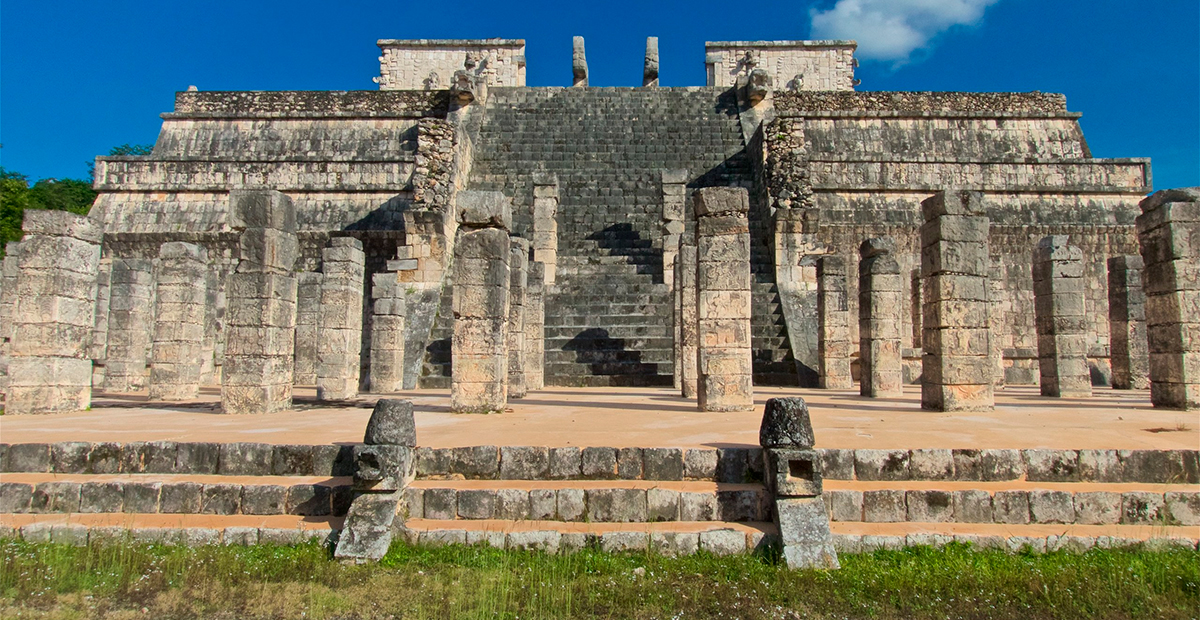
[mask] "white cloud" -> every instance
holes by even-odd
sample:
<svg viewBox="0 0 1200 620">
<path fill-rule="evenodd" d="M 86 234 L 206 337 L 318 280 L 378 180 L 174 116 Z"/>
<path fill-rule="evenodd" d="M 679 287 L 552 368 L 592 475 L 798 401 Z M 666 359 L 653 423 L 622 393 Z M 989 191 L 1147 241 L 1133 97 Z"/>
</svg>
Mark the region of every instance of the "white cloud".
<svg viewBox="0 0 1200 620">
<path fill-rule="evenodd" d="M 852 39 L 858 42 L 857 55 L 868 60 L 893 61 L 897 66 L 906 63 L 915 51 L 927 47 L 935 36 L 955 26 L 980 23 L 986 8 L 999 0 L 838 0 L 834 6 L 826 10 L 810 9 L 814 39 Z"/>
</svg>

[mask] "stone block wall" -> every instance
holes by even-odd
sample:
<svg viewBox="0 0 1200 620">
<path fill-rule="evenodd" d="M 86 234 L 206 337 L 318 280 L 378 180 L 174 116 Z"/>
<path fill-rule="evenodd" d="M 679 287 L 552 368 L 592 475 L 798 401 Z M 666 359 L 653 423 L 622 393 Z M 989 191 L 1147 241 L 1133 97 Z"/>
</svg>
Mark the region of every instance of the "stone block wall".
<svg viewBox="0 0 1200 620">
<path fill-rule="evenodd" d="M 857 44 L 852 41 L 731 41 L 727 42 L 706 42 L 707 86 L 733 87 L 739 77 L 748 74 L 751 68 L 763 69 L 769 76 L 775 88 L 786 90 L 827 91 L 852 91 L 855 85 L 854 72 L 857 62 L 853 57 Z M 747 63 L 747 53 L 751 53 L 752 63 Z"/>
<path fill-rule="evenodd" d="M 464 70 L 464 63 L 470 55 L 478 64 L 475 68 L 490 86 L 525 86 L 525 41 L 520 39 L 486 39 L 400 40 L 384 39 L 376 42 L 380 49 L 380 76 L 374 79 L 381 90 L 437 90 L 450 88 L 455 71 Z"/>
</svg>

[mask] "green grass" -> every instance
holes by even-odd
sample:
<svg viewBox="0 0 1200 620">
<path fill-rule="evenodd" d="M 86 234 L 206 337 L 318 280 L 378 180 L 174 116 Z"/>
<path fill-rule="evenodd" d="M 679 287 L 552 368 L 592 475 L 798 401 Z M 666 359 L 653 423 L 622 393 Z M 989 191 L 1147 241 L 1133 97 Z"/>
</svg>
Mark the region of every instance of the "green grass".
<svg viewBox="0 0 1200 620">
<path fill-rule="evenodd" d="M 593 550 L 559 556 L 476 547 L 422 548 L 396 544 L 379 565 L 345 565 L 332 560 L 320 545 L 196 548 L 125 544 L 81 548 L 0 540 L 0 618 L 753 618 L 1195 618 L 1200 612 L 1200 554 L 1194 551 L 1093 550 L 1081 555 L 1063 553 L 1012 555 L 955 545 L 942 549 L 921 548 L 841 556 L 843 570 L 831 572 L 789 571 L 769 554 L 720 558 L 703 554 L 675 559 L 649 554 L 608 554 Z"/>
</svg>

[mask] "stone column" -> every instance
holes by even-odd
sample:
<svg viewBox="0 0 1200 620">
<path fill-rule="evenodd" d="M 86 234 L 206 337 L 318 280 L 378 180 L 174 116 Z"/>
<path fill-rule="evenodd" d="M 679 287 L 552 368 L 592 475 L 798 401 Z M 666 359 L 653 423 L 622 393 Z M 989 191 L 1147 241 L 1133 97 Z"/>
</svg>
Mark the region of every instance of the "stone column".
<svg viewBox="0 0 1200 620">
<path fill-rule="evenodd" d="M 1150 387 L 1149 374 L 1149 357 L 1145 315 L 1146 296 L 1143 290 L 1143 258 L 1137 255 L 1112 257 L 1108 259 L 1108 294 L 1110 329 L 1110 356 L 1112 368 L 1112 388 L 1117 389 L 1145 389 Z"/>
<path fill-rule="evenodd" d="M 93 330 L 89 355 L 93 362 L 92 373 L 92 387 L 102 387 L 105 382 L 105 378 L 110 300 L 111 272 L 111 260 L 103 258 L 103 253 L 97 274 L 96 287 L 96 298 Z"/>
<path fill-rule="evenodd" d="M 297 274 L 298 288 L 294 352 L 294 385 L 317 385 L 317 379 L 321 289 L 324 275 L 319 272 L 302 272 Z"/>
<path fill-rule="evenodd" d="M 678 283 L 677 292 L 678 305 L 677 310 L 679 333 L 679 358 L 677 364 L 679 368 L 681 395 L 685 398 L 696 398 L 698 390 L 698 326 L 696 285 L 697 281 L 697 247 L 692 239 L 684 237 L 681 243 L 677 274 Z"/>
<path fill-rule="evenodd" d="M 894 241 L 885 237 L 865 240 L 860 246 L 859 283 L 860 395 L 871 397 L 893 397 L 902 395 L 902 358 L 901 341 L 902 321 L 900 315 L 902 308 L 902 286 L 899 266 L 894 256 Z"/>
<path fill-rule="evenodd" d="M 643 87 L 655 87 L 659 86 L 659 62 L 658 37 L 647 37 L 646 52 L 644 66 Z"/>
<path fill-rule="evenodd" d="M 662 240 L 663 282 L 673 291 L 675 284 L 674 274 L 681 237 L 685 228 L 685 214 L 687 174 L 685 170 L 671 170 L 661 172 L 662 210 Z"/>
<path fill-rule="evenodd" d="M 544 386 L 544 361 L 545 357 L 544 346 L 545 331 L 544 327 L 545 307 L 544 264 L 530 260 L 529 265 L 525 303 L 525 332 L 524 336 L 525 356 L 525 378 L 527 391 L 541 390 Z"/>
<path fill-rule="evenodd" d="M 823 485 L 820 456 L 813 448 L 815 440 L 806 403 L 802 398 L 774 398 L 767 401 L 760 429 L 760 443 L 763 449 L 766 487 L 774 500 L 774 514 L 783 544 L 783 556 L 790 568 L 810 568 L 835 569 L 840 567 L 830 531 L 828 513 L 821 495 Z"/>
<path fill-rule="evenodd" d="M 697 218 L 697 242 L 698 404 L 700 411 L 739 411 L 753 409 L 751 334 L 750 247 L 748 216 L 749 204 L 748 193 L 744 188 L 713 187 L 699 189 L 694 194 L 694 206 Z"/>
<path fill-rule="evenodd" d="M 358 393 L 360 382 L 364 292 L 364 269 L 365 257 L 361 241 L 352 237 L 337 237 L 330 240 L 330 246 L 322 250 L 322 278 L 319 314 L 317 396 L 319 400 L 343 400 L 355 397 Z"/>
<path fill-rule="evenodd" d="M 1090 371 L 1087 361 L 1087 347 L 1084 305 L 1083 252 L 1077 247 L 1068 245 L 1067 236 L 1047 236 L 1040 241 L 1033 253 L 1033 276 L 1041 390 L 1042 395 L 1057 397 L 1085 397 L 1091 395 Z"/>
<path fill-rule="evenodd" d="M 148 357 L 152 341 L 154 322 L 154 293 L 153 262 L 147 259 L 133 258 L 113 258 L 111 272 L 108 340 L 106 351 L 105 390 L 116 392 L 129 392 L 145 389 Z"/>
<path fill-rule="evenodd" d="M 156 314 L 149 387 L 149 400 L 166 400 L 171 401 L 192 399 L 198 397 L 203 363 L 202 356 L 205 325 L 207 254 L 203 247 L 183 242 L 167 242 L 160 247 L 159 260 L 156 271 Z"/>
<path fill-rule="evenodd" d="M 1005 278 L 1004 274 L 1005 268 L 1002 259 L 998 258 L 991 262 L 989 289 L 988 318 L 990 329 L 990 356 L 993 369 L 993 385 L 996 390 L 1004 387 L 1006 383 L 1006 373 L 1004 363 L 1004 345 L 1010 341 L 1008 325 L 1005 310 L 1006 303 Z"/>
<path fill-rule="evenodd" d="M 16 242 L 8 242 L 5 247 L 5 256 L 0 266 L 0 393 L 7 393 L 8 379 L 8 365 L 11 354 L 11 341 L 13 333 L 13 315 L 16 304 L 17 281 L 19 272 L 18 255 L 20 244 Z"/>
<path fill-rule="evenodd" d="M 204 333 L 202 347 L 201 385 L 220 384 L 220 368 L 224 352 L 218 349 L 222 327 L 224 291 L 220 290 L 221 279 L 217 271 L 211 266 L 206 270 L 205 277 L 206 298 L 205 304 Z"/>
<path fill-rule="evenodd" d="M 523 398 L 527 392 L 525 354 L 525 300 L 528 281 L 528 264 L 529 244 L 525 239 L 511 238 L 509 267 L 510 279 L 507 347 L 508 365 L 508 398 Z"/>
<path fill-rule="evenodd" d="M 580 87 L 588 87 L 588 68 L 585 55 L 584 38 L 581 36 L 573 36 L 573 43 L 572 64 L 573 74 L 573 86 Z"/>
<path fill-rule="evenodd" d="M 1151 399 L 1153 406 L 1188 410 L 1200 408 L 1200 187 L 1158 191 L 1141 202 L 1142 214 L 1136 220 L 1141 252 L 1145 265 L 1143 275 L 1148 346 Z"/>
<path fill-rule="evenodd" d="M 980 192 L 942 191 L 922 202 L 924 222 L 920 230 L 924 306 L 923 311 L 922 408 L 938 411 L 972 411 L 991 410 L 994 406 L 993 388 L 995 369 L 989 328 L 990 268 L 988 236 L 990 224 Z"/>
<path fill-rule="evenodd" d="M 278 191 L 258 190 L 232 190 L 229 199 L 230 207 L 229 226 L 239 232 L 239 263 L 227 280 L 224 357 L 222 372 L 222 406 L 226 413 L 241 414 L 270 413 L 290 409 L 292 405 L 297 282 L 293 269 L 298 249 L 295 210 L 290 198 Z"/>
<path fill-rule="evenodd" d="M 826 389 L 850 389 L 853 384 L 850 366 L 852 344 L 850 336 L 850 318 L 847 293 L 847 270 L 844 257 L 829 255 L 817 259 L 818 296 L 817 300 L 818 320 L 818 354 L 820 387 Z"/>
<path fill-rule="evenodd" d="M 554 285 L 556 277 L 557 253 L 557 239 L 558 227 L 556 218 L 559 201 L 557 176 L 547 173 L 534 173 L 533 178 L 534 196 L 533 205 L 532 244 L 532 260 L 545 264 L 544 273 L 544 285 Z"/>
<path fill-rule="evenodd" d="M 93 220 L 61 211 L 27 210 L 24 215 L 24 239 L 19 252 L 11 354 L 9 362 L 10 379 L 4 412 L 11 415 L 85 410 L 90 406 L 92 364 L 89 354 L 91 334 L 94 327 L 95 281 L 99 265 L 102 228 Z"/>
<path fill-rule="evenodd" d="M 371 328 L 369 378 L 370 391 L 377 394 L 403 391 L 404 359 L 404 347 L 406 303 L 403 287 L 400 282 L 398 273 L 391 271 L 373 274 L 372 296 L 374 300 Z"/>
<path fill-rule="evenodd" d="M 490 413 L 504 410 L 507 400 L 508 357 L 507 350 L 511 251 L 509 233 L 511 225 L 511 201 L 500 192 L 465 191 L 459 194 L 457 203 L 459 224 L 454 249 L 453 313 L 455 318 L 452 342 L 452 375 L 451 410 L 460 413 Z"/>
</svg>

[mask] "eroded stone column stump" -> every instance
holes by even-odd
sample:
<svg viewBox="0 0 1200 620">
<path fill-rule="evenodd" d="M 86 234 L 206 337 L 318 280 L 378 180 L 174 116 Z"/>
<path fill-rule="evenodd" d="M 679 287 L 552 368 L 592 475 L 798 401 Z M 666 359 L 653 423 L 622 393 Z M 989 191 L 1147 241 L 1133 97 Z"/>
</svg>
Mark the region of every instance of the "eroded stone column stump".
<svg viewBox="0 0 1200 620">
<path fill-rule="evenodd" d="M 860 391 L 861 395 L 871 397 L 893 397 L 902 395 L 902 365 L 901 336 L 902 286 L 899 265 L 894 256 L 895 245 L 893 240 L 886 238 L 875 238 L 864 241 L 860 246 L 859 283 Z"/>
<path fill-rule="evenodd" d="M 556 278 L 558 235 L 557 212 L 559 203 L 558 180 L 555 175 L 547 173 L 534 173 L 532 179 L 534 196 L 533 205 L 532 240 L 532 260 L 545 264 L 543 281 L 545 285 L 554 285 Z"/>
<path fill-rule="evenodd" d="M 697 295 L 696 290 L 697 249 L 694 240 L 685 236 L 681 242 L 677 265 L 678 293 L 677 322 L 679 326 L 679 367 L 681 396 L 685 398 L 697 398 L 698 382 L 698 341 Z"/>
<path fill-rule="evenodd" d="M 1145 265 L 1143 276 L 1146 304 L 1145 309 L 1148 339 L 1151 400 L 1155 406 L 1188 410 L 1200 409 L 1200 187 L 1158 191 L 1140 203 L 1142 214 L 1136 220 L 1141 252 Z"/>
<path fill-rule="evenodd" d="M 545 306 L 544 263 L 530 260 L 527 280 L 528 284 L 525 299 L 525 331 L 524 336 L 525 358 L 525 378 L 527 391 L 541 390 L 544 386 L 545 364 Z"/>
<path fill-rule="evenodd" d="M 95 221 L 61 211 L 29 210 L 24 213 L 24 239 L 18 252 L 16 294 L 12 311 L 12 335 L 9 365 L 10 380 L 5 403 L 5 414 L 53 413 L 88 409 L 91 401 L 92 363 L 88 352 L 94 323 L 96 276 L 99 266 L 102 229 Z"/>
<path fill-rule="evenodd" d="M 146 370 L 152 343 L 154 327 L 154 284 L 153 263 L 150 259 L 130 258 L 114 258 L 111 265 L 109 321 L 107 337 L 105 379 L 106 391 L 125 392 L 140 390 L 146 388 Z"/>
<path fill-rule="evenodd" d="M 1037 332 L 1041 395 L 1056 397 L 1085 397 L 1091 395 L 1091 381 L 1087 358 L 1087 336 L 1085 319 L 1083 254 L 1080 248 L 1068 245 L 1068 236 L 1047 236 L 1040 241 L 1033 253 L 1033 278 L 1035 298 L 1035 320 Z"/>
<path fill-rule="evenodd" d="M 509 232 L 511 224 L 511 201 L 499 192 L 480 192 L 468 191 L 458 194 L 458 215 L 459 225 L 454 247 L 453 298 L 454 327 L 451 345 L 452 357 L 451 410 L 462 413 L 491 413 L 503 410 L 507 402 L 508 356 L 507 352 L 511 250 Z"/>
<path fill-rule="evenodd" d="M 817 261 L 817 274 L 818 294 L 817 301 L 818 323 L 818 354 L 820 387 L 826 389 L 850 389 L 853 385 L 850 363 L 852 344 L 850 333 L 850 316 L 848 307 L 847 268 L 843 257 L 830 255 L 820 257 Z"/>
<path fill-rule="evenodd" d="M 298 250 L 295 211 L 291 199 L 278 191 L 256 190 L 235 190 L 230 192 L 230 227 L 239 232 L 239 263 L 227 282 L 226 333 L 222 371 L 222 405 L 225 413 L 238 414 L 268 413 L 291 409 L 293 380 L 297 282 L 293 269 Z"/>
<path fill-rule="evenodd" d="M 1145 389 L 1149 387 L 1149 358 L 1145 314 L 1146 297 L 1143 288 L 1143 260 L 1141 256 L 1115 256 L 1107 260 L 1110 333 L 1110 356 L 1112 371 L 1112 388 L 1117 389 Z"/>
<path fill-rule="evenodd" d="M 739 411 L 753 409 L 751 335 L 750 245 L 748 215 L 749 205 L 748 192 L 743 188 L 716 187 L 698 189 L 693 196 L 697 220 L 698 407 L 702 411 Z"/>
<path fill-rule="evenodd" d="M 323 274 L 319 272 L 302 272 L 297 274 L 298 290 L 294 353 L 294 384 L 299 385 L 317 385 L 318 354 L 318 339 L 320 319 L 320 303 Z"/>
<path fill-rule="evenodd" d="M 355 397 L 359 390 L 361 367 L 364 290 L 364 269 L 365 257 L 360 240 L 350 237 L 331 238 L 330 245 L 322 252 L 322 274 L 318 344 L 317 395 L 319 400 L 345 400 Z"/>
<path fill-rule="evenodd" d="M 523 398 L 527 392 L 525 354 L 525 322 L 526 318 L 525 301 L 528 282 L 528 262 L 529 244 L 525 239 L 511 238 L 509 267 L 510 279 L 507 350 L 508 360 L 508 398 Z"/>
<path fill-rule="evenodd" d="M 979 192 L 943 191 L 923 201 L 922 208 L 925 222 L 921 228 L 921 259 L 923 283 L 922 382 L 922 408 L 939 411 L 976 411 L 993 409 L 996 368 L 989 324 L 990 266 L 988 237 L 990 224 Z"/>
<path fill-rule="evenodd" d="M 403 390 L 404 367 L 406 298 L 397 272 L 381 272 L 373 275 L 372 295 L 373 299 L 370 348 L 369 385 L 372 393 L 389 393 Z"/>
<path fill-rule="evenodd" d="M 149 392 L 150 400 L 183 400 L 195 398 L 199 393 L 203 363 L 203 349 L 207 292 L 206 283 L 208 267 L 207 251 L 202 246 L 180 242 L 168 242 L 161 245 L 156 273 L 156 309 L 154 339 L 152 349 Z"/>
</svg>

